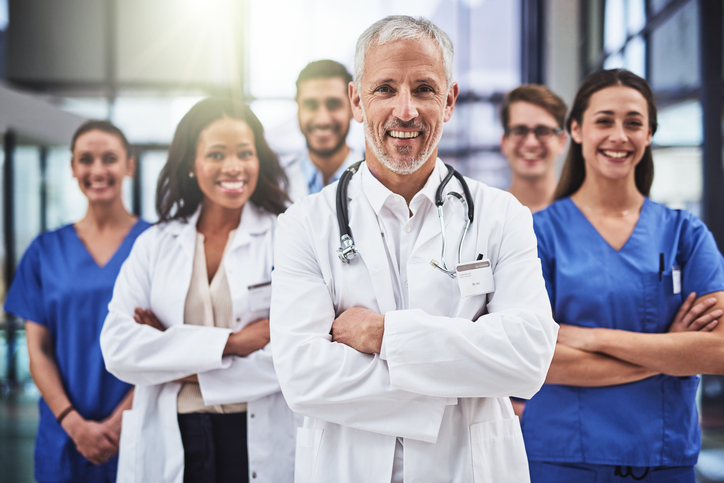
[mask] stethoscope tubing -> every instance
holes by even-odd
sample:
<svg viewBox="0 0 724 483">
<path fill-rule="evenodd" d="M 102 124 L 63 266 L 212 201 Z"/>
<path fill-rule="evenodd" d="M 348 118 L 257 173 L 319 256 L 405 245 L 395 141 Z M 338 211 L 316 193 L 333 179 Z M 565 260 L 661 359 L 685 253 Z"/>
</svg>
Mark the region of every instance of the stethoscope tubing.
<svg viewBox="0 0 724 483">
<path fill-rule="evenodd" d="M 435 202 L 441 227 L 442 242 L 441 264 L 432 259 L 431 265 L 447 274 L 452 278 L 456 278 L 456 271 L 448 269 L 445 263 L 445 254 L 447 247 L 447 243 L 444 220 L 443 206 L 448 196 L 452 196 L 458 199 L 466 208 L 466 223 L 458 246 L 458 265 L 461 261 L 463 244 L 470 225 L 474 217 L 474 205 L 468 185 L 463 176 L 450 165 L 445 164 L 448 172 L 436 190 Z M 340 233 L 340 247 L 338 251 L 338 256 L 343 263 L 349 263 L 358 253 L 354 242 L 349 224 L 349 218 L 347 202 L 347 194 L 349 182 L 365 160 L 362 160 L 352 165 L 344 171 L 339 180 L 336 192 L 336 201 L 337 217 Z M 456 192 L 443 193 L 452 176 L 459 180 L 465 197 Z"/>
</svg>

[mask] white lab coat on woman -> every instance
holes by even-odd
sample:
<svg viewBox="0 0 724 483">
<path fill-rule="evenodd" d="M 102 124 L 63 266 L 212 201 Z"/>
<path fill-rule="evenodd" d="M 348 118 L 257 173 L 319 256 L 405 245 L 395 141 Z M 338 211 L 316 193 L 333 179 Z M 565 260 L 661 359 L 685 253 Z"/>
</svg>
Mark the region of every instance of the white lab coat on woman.
<svg viewBox="0 0 724 483">
<path fill-rule="evenodd" d="M 250 482 L 292 482 L 296 418 L 282 397 L 268 346 L 245 357 L 220 356 L 232 330 L 184 324 L 185 299 L 190 285 L 196 238 L 198 212 L 185 223 L 174 221 L 153 226 L 138 238 L 117 279 L 108 315 L 101 334 L 101 346 L 107 369 L 120 379 L 136 386 L 132 410 L 124 412 L 122 425 L 118 482 L 159 482 L 182 483 L 184 471 L 184 454 L 177 418 L 177 396 L 182 384 L 173 381 L 197 373 L 202 395 L 207 405 L 248 402 L 247 417 Z M 268 317 L 268 305 L 250 299 L 248 287 L 268 281 L 273 267 L 272 248 L 276 217 L 262 211 L 249 202 L 244 207 L 240 224 L 223 259 L 232 299 L 235 332 L 257 320 Z M 149 308 L 167 328 L 164 332 L 133 322 L 135 307 Z"/>
<path fill-rule="evenodd" d="M 295 479 L 299 483 L 347 483 L 390 482 L 397 437 L 404 443 L 404 482 L 513 483 L 529 481 L 527 462 L 519 423 L 507 396 L 530 398 L 542 385 L 553 354 L 557 332 L 542 277 L 530 212 L 509 194 L 468 179 L 476 213 L 463 247 L 462 262 L 474 261 L 480 253 L 492 264 L 495 293 L 462 298 L 456 280 L 430 266 L 431 259 L 440 260 L 441 232 L 436 209 L 430 200 L 424 223 L 399 282 L 392 275 L 377 215 L 362 188 L 370 172 L 365 164 L 350 182 L 347 198 L 351 231 L 360 254 L 347 265 L 338 260 L 339 234 L 335 205 L 335 184 L 297 202 L 278 218 L 271 315 L 271 343 L 281 388 L 292 409 L 306 416 L 303 428 L 298 429 Z M 382 350 L 385 356 L 364 354 L 346 345 L 331 341 L 330 330 L 334 318 L 354 305 L 386 315 Z M 448 244 L 446 262 L 454 268 L 464 221 L 462 204 L 452 198 L 443 206 Z M 396 307 L 394 283 L 407 284 L 409 307 Z M 447 170 L 439 159 L 430 180 L 437 186 Z M 453 178 L 445 191 L 463 192 L 459 182 Z"/>
</svg>

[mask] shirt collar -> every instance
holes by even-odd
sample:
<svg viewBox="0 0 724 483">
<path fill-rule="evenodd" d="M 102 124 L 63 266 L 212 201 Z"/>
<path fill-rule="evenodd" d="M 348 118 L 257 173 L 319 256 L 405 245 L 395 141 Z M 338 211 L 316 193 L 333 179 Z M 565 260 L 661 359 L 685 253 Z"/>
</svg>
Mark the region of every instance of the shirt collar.
<svg viewBox="0 0 724 483">
<path fill-rule="evenodd" d="M 310 194 L 318 192 L 325 186 L 322 174 L 314 164 L 311 159 L 307 150 L 302 156 L 300 165 Z M 351 147 L 347 157 L 330 179 L 330 183 L 337 181 L 349 166 L 362 158 L 358 152 Z"/>
<path fill-rule="evenodd" d="M 373 208 L 378 215 L 388 200 L 396 198 L 404 199 L 399 195 L 395 194 L 374 177 L 365 162 L 361 168 L 362 187 L 364 192 Z M 427 198 L 434 206 L 436 192 L 439 185 L 442 180 L 447 173 L 447 169 L 441 160 L 437 158 L 435 166 L 422 189 L 415 194 L 410 204 L 413 212 L 419 207 L 421 200 Z"/>
</svg>

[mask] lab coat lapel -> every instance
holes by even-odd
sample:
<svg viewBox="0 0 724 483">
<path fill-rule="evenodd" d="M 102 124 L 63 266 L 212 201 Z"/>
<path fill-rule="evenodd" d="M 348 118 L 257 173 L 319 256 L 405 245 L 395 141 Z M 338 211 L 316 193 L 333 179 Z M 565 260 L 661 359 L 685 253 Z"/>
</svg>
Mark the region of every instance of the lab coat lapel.
<svg viewBox="0 0 724 483">
<path fill-rule="evenodd" d="M 384 243 L 380 232 L 379 223 L 375 212 L 361 188 L 360 175 L 349 185 L 348 199 L 350 228 L 358 251 L 358 256 L 368 269 L 378 306 L 381 314 L 397 310 L 394 294 Z M 360 263 L 356 260 L 352 260 L 351 264 Z"/>
<path fill-rule="evenodd" d="M 196 227 L 201 208 L 199 207 L 194 214 L 189 217 L 186 223 L 178 221 L 171 222 L 177 224 L 173 228 L 182 251 L 189 260 L 193 260 L 196 244 L 196 236 L 197 232 Z"/>
<path fill-rule="evenodd" d="M 241 216 L 240 224 L 230 245 L 228 251 L 230 253 L 240 248 L 250 244 L 252 240 L 252 236 L 263 233 L 270 229 L 272 221 L 267 217 L 262 217 L 255 206 L 248 202 L 244 207 Z"/>
</svg>

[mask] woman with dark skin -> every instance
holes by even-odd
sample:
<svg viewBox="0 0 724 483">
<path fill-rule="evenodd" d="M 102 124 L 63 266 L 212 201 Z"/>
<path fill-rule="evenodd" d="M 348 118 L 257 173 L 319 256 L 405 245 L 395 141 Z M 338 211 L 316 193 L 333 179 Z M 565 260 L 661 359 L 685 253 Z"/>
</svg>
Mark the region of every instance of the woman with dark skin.
<svg viewBox="0 0 724 483">
<path fill-rule="evenodd" d="M 272 245 L 277 215 L 285 209 L 287 198 L 280 186 L 284 178 L 276 156 L 265 143 L 262 125 L 247 106 L 229 100 L 207 99 L 196 104 L 180 121 L 159 179 L 156 204 L 161 221 L 140 238 L 119 277 L 100 341 L 108 370 L 136 386 L 133 410 L 124 415 L 119 476 L 120 481 L 229 481 L 292 482 L 294 443 L 297 421 L 280 392 L 269 349 L 269 319 L 270 276 L 273 265 Z"/>
</svg>

